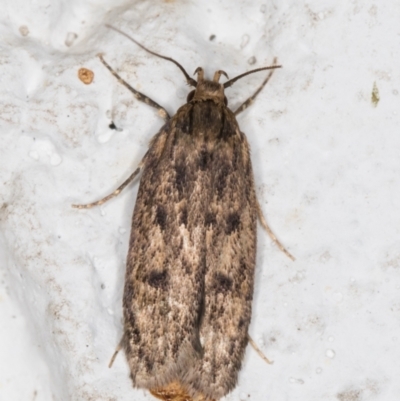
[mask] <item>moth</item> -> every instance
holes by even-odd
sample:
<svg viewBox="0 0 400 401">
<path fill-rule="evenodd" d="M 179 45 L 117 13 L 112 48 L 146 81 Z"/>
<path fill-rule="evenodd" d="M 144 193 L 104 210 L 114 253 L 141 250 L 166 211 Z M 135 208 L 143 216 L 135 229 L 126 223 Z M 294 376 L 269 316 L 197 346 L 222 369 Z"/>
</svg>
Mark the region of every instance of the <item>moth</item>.
<svg viewBox="0 0 400 401">
<path fill-rule="evenodd" d="M 101 200 L 87 205 L 72 205 L 78 208 L 89 208 L 103 203 L 120 193 L 138 174 L 142 174 L 132 221 L 123 298 L 124 329 L 119 348 L 124 348 L 134 387 L 148 389 L 156 397 L 165 400 L 183 400 L 204 401 L 219 400 L 235 387 L 246 347 L 249 340 L 248 331 L 251 315 L 256 255 L 257 218 L 281 250 L 293 259 L 291 255 L 276 238 L 266 223 L 256 197 L 249 145 L 235 117 L 250 105 L 270 79 L 274 70 L 281 67 L 274 62 L 272 66 L 251 70 L 230 80 L 223 70 L 216 71 L 212 80 L 206 79 L 202 67 L 196 69 L 197 80 L 191 78 L 183 67 L 174 60 L 151 51 L 121 31 L 114 29 L 127 37 L 150 54 L 172 62 L 182 71 L 188 84 L 194 88 L 187 96 L 187 101 L 171 118 L 164 108 L 126 83 L 106 62 L 100 54 L 100 60 L 122 84 L 132 91 L 137 99 L 157 109 L 165 120 L 165 124 L 150 142 L 149 148 L 138 167 L 118 189 Z M 256 92 L 235 111 L 230 110 L 224 91 L 240 78 L 262 70 L 271 70 Z M 229 79 L 224 83 L 219 83 L 222 75 Z"/>
</svg>

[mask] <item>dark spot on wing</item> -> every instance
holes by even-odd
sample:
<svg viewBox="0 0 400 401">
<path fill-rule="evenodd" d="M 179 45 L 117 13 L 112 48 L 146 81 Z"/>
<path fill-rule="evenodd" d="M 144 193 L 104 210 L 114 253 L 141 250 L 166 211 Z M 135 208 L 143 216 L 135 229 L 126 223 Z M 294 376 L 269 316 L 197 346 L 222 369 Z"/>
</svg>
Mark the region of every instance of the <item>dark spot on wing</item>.
<svg viewBox="0 0 400 401">
<path fill-rule="evenodd" d="M 188 218 L 188 211 L 186 206 L 182 208 L 180 212 L 180 218 L 179 222 L 181 226 L 182 225 L 187 226 Z"/>
<path fill-rule="evenodd" d="M 207 149 L 203 148 L 200 152 L 199 159 L 199 169 L 202 171 L 206 170 L 207 167 L 211 158 L 211 156 Z"/>
<path fill-rule="evenodd" d="M 237 231 L 240 225 L 240 217 L 238 212 L 235 212 L 228 214 L 225 231 L 227 235 L 230 235 L 232 232 Z"/>
<path fill-rule="evenodd" d="M 231 290 L 233 283 L 232 279 L 226 275 L 222 273 L 216 273 L 214 277 L 213 287 L 216 293 L 226 293 Z"/>
<path fill-rule="evenodd" d="M 161 230 L 164 230 L 166 227 L 167 213 L 163 205 L 158 205 L 156 209 L 156 213 L 155 220 L 156 224 L 160 227 Z"/>
<path fill-rule="evenodd" d="M 149 273 L 148 280 L 148 284 L 153 288 L 165 290 L 168 286 L 168 279 L 169 279 L 167 271 L 161 271 L 161 272 L 153 270 Z"/>
<path fill-rule="evenodd" d="M 182 163 L 178 163 L 175 167 L 175 183 L 178 190 L 181 195 L 186 185 L 186 180 L 187 182 L 186 175 L 186 168 L 184 164 Z"/>
<path fill-rule="evenodd" d="M 205 218 L 205 225 L 206 227 L 215 226 L 217 222 L 216 220 L 216 216 L 215 214 L 211 212 L 207 212 Z"/>
</svg>

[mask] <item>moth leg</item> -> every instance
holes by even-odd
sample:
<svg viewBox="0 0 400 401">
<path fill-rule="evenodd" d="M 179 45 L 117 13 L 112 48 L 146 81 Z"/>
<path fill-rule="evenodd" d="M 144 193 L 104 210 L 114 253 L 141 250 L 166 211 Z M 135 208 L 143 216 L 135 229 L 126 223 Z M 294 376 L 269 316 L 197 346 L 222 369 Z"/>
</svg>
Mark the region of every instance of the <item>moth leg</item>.
<svg viewBox="0 0 400 401">
<path fill-rule="evenodd" d="M 271 238 L 283 253 L 285 253 L 290 259 L 294 261 L 295 259 L 286 249 L 277 238 L 267 223 L 265 219 L 258 201 L 257 202 L 257 207 L 258 217 L 262 226 L 267 232 Z"/>
<path fill-rule="evenodd" d="M 164 108 L 154 101 L 145 95 L 140 92 L 136 90 L 125 81 L 120 76 L 103 58 L 102 54 L 97 55 L 100 59 L 100 60 L 111 73 L 116 77 L 118 81 L 134 94 L 137 100 L 141 101 L 150 106 L 157 109 L 160 116 L 167 122 L 170 118 L 168 112 Z"/>
<path fill-rule="evenodd" d="M 108 367 L 111 368 L 119 352 L 123 347 L 124 341 L 124 337 L 126 336 L 123 336 L 120 341 L 109 363 Z"/>
<path fill-rule="evenodd" d="M 273 361 L 270 361 L 264 354 L 260 349 L 255 342 L 248 333 L 247 335 L 248 339 L 250 344 L 253 348 L 264 361 L 269 364 L 273 364 Z"/>
<path fill-rule="evenodd" d="M 91 208 L 95 206 L 101 205 L 119 194 L 140 172 L 144 164 L 143 159 L 139 166 L 123 184 L 121 185 L 112 193 L 98 201 L 92 203 L 86 204 L 73 204 L 72 207 L 79 209 L 87 209 Z"/>
<path fill-rule="evenodd" d="M 275 70 L 276 69 L 271 69 L 269 73 L 261 85 L 255 92 L 252 96 L 251 96 L 244 102 L 234 111 L 234 115 L 236 116 L 247 108 L 252 104 L 257 96 L 269 81 L 273 74 Z M 274 58 L 273 63 L 274 66 L 277 62 L 277 58 Z"/>
</svg>

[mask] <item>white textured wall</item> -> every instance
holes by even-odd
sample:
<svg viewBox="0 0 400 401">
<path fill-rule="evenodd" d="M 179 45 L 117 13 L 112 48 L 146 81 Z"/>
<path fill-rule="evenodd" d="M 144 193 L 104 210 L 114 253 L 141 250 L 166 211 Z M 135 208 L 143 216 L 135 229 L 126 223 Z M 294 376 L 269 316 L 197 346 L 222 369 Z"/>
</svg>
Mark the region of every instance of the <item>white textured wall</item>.
<svg viewBox="0 0 400 401">
<path fill-rule="evenodd" d="M 171 1 L 3 0 L 0 24 L 0 401 L 149 400 L 150 396 L 132 389 L 124 357 L 120 354 L 111 370 L 106 366 L 121 335 L 121 303 L 125 258 L 137 184 L 104 206 L 86 211 L 73 210 L 70 203 L 92 201 L 112 191 L 134 170 L 146 150 L 147 142 L 163 123 L 154 110 L 140 103 L 112 77 L 95 56 L 99 51 L 136 88 L 143 91 L 173 113 L 185 100 L 188 89 L 180 72 L 174 65 L 153 57 L 103 25 L 108 22 L 125 30 L 150 48 L 179 60 L 191 72 L 201 64 L 209 74 L 222 68 L 232 77 L 251 68 L 268 65 L 276 55 L 283 64 L 253 106 L 238 118 L 251 144 L 259 199 L 273 229 L 298 260 L 292 262 L 279 251 L 260 228 L 253 318 L 250 333 L 274 364 L 268 367 L 249 347 L 237 387 L 227 400 L 320 401 L 398 400 L 400 392 L 400 130 L 399 126 L 400 86 L 400 6 L 397 2 L 353 1 Z M 240 104 L 266 76 L 261 72 L 240 81 L 226 93 L 233 108 Z M 94 82 L 86 87 L 77 77 L 77 70 L 84 66 L 95 72 Z M 381 99 L 375 108 L 370 100 L 375 81 Z M 122 131 L 109 130 L 111 119 Z"/>
</svg>

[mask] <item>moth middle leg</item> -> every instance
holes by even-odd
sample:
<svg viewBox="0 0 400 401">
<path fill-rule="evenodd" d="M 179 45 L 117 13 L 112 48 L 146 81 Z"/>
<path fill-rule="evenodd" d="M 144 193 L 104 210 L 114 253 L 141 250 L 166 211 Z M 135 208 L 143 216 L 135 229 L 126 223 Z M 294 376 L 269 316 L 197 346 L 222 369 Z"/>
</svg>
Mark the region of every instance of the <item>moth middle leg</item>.
<svg viewBox="0 0 400 401">
<path fill-rule="evenodd" d="M 123 182 L 115 191 L 103 198 L 95 202 L 87 204 L 73 204 L 72 206 L 73 208 L 82 209 L 87 209 L 104 204 L 106 202 L 116 196 L 120 194 L 123 189 L 131 182 L 133 181 L 135 177 L 139 174 L 143 167 L 144 161 L 143 159 L 142 161 L 137 169 L 132 173 L 128 179 Z"/>
<path fill-rule="evenodd" d="M 270 237 L 275 243 L 281 251 L 287 255 L 290 259 L 294 261 L 295 260 L 294 256 L 290 254 L 280 241 L 277 238 L 267 223 L 260 206 L 257 200 L 257 209 L 258 217 L 262 226 L 266 230 Z"/>
<path fill-rule="evenodd" d="M 123 335 L 113 355 L 112 356 L 110 361 L 108 367 L 111 368 L 120 350 L 123 349 L 124 345 L 125 335 Z"/>
</svg>

